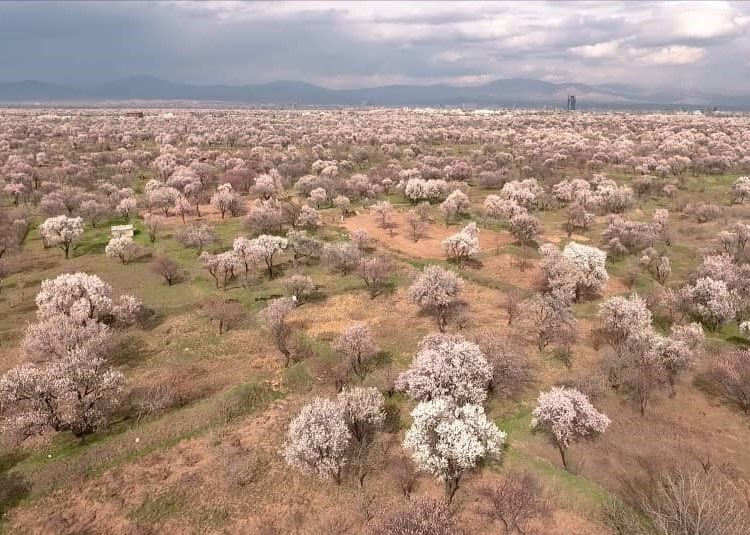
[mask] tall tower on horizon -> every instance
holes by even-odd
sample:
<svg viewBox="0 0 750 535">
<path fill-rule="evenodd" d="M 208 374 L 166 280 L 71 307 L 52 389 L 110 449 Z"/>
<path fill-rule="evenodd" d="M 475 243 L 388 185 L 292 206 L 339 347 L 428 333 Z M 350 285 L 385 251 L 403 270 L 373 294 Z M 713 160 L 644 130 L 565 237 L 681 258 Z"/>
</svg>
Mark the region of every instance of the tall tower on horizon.
<svg viewBox="0 0 750 535">
<path fill-rule="evenodd" d="M 575 111 L 576 109 L 576 99 L 575 95 L 570 95 L 569 93 L 567 100 L 567 110 L 570 111 Z"/>
</svg>

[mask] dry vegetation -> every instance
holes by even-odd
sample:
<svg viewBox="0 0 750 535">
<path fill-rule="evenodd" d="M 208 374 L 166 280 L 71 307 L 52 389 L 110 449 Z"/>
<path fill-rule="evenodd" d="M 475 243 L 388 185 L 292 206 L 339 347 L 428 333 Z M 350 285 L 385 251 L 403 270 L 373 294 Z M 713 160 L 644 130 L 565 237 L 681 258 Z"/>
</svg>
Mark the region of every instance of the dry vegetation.
<svg viewBox="0 0 750 535">
<path fill-rule="evenodd" d="M 129 117 L 119 110 L 3 110 L 0 133 L 0 530 L 8 533 L 489 534 L 745 534 L 750 528 L 750 431 L 747 422 L 750 399 L 750 209 L 750 118 L 743 116 L 364 110 L 174 110 Z M 134 225 L 134 237 L 113 235 L 113 225 Z"/>
</svg>

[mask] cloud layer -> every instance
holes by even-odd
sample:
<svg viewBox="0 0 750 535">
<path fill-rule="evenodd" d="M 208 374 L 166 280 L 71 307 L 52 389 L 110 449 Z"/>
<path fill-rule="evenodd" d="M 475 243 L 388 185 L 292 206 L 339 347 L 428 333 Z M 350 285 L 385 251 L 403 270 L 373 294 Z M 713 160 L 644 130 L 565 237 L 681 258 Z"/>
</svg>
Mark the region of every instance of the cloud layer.
<svg viewBox="0 0 750 535">
<path fill-rule="evenodd" d="M 750 93 L 750 2 L 403 2 L 224 2 L 70 2 L 0 2 L 0 77 L 5 80 L 33 79 L 79 85 L 89 85 L 141 73 L 191 83 L 246 83 L 287 79 L 304 80 L 331 87 L 358 87 L 396 83 L 433 83 L 474 84 L 498 78 L 527 77 L 545 80 L 716 90 L 731 93 Z"/>
</svg>

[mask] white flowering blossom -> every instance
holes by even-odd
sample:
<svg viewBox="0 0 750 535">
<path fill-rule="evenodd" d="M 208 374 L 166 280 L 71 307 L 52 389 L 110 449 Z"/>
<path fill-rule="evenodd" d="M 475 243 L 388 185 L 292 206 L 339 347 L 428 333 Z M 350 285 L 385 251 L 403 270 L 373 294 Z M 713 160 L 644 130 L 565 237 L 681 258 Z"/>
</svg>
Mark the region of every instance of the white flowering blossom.
<svg viewBox="0 0 750 535">
<path fill-rule="evenodd" d="M 459 405 L 468 403 L 481 404 L 486 398 L 489 385 L 492 378 L 492 368 L 479 346 L 456 335 L 435 334 L 426 337 L 420 344 L 420 348 L 409 369 L 402 373 L 396 380 L 396 388 L 407 392 L 415 401 L 427 401 L 442 397 L 449 398 Z"/>
<path fill-rule="evenodd" d="M 106 424 L 111 414 L 121 401 L 125 380 L 122 374 L 106 364 L 100 356 L 79 347 L 70 351 L 63 357 L 43 365 L 25 363 L 7 372 L 0 380 L 0 403 L 10 409 L 4 414 L 3 428 L 18 435 L 22 439 L 41 433 L 50 428 L 56 431 L 71 431 L 77 438 L 91 433 Z"/>
<path fill-rule="evenodd" d="M 212 196 L 209 203 L 216 208 L 220 213 L 223 220 L 226 213 L 229 212 L 233 215 L 240 211 L 242 202 L 241 197 L 237 193 L 233 191 L 232 185 L 227 183 L 218 186 L 216 191 Z M 187 209 L 189 212 L 190 206 L 189 201 L 187 204 Z"/>
<path fill-rule="evenodd" d="M 378 350 L 374 340 L 369 326 L 364 323 L 355 323 L 347 327 L 335 343 L 335 349 L 341 353 L 348 361 L 353 372 L 362 380 L 367 372 L 367 364 L 376 354 Z"/>
<path fill-rule="evenodd" d="M 603 413 L 596 410 L 584 394 L 574 388 L 554 387 L 549 391 L 540 393 L 536 407 L 532 413 L 531 428 L 540 428 L 550 432 L 560 452 L 564 466 L 568 466 L 565 452 L 572 442 L 588 437 L 604 433 L 610 423 L 610 419 Z"/>
<path fill-rule="evenodd" d="M 577 268 L 576 295 L 578 296 L 581 291 L 600 291 L 609 279 L 606 269 L 606 252 L 595 247 L 579 244 L 575 242 L 569 242 L 562 251 L 562 256 L 572 262 Z"/>
<path fill-rule="evenodd" d="M 46 219 L 38 228 L 46 246 L 59 246 L 65 253 L 65 259 L 69 258 L 70 251 L 75 244 L 81 237 L 84 231 L 82 218 L 78 217 L 73 218 L 63 215 Z"/>
<path fill-rule="evenodd" d="M 404 195 L 412 202 L 424 201 L 435 202 L 445 199 L 450 188 L 447 182 L 441 179 L 434 179 L 424 180 L 420 178 L 411 178 L 404 184 Z"/>
<path fill-rule="evenodd" d="M 464 282 L 453 273 L 437 265 L 429 265 L 424 268 L 409 289 L 409 300 L 431 314 L 436 318 L 441 333 L 445 328 L 451 311 L 458 303 L 458 298 Z"/>
<path fill-rule="evenodd" d="M 652 319 L 652 315 L 645 301 L 638 294 L 634 294 L 629 297 L 615 296 L 608 299 L 599 305 L 597 314 L 602 332 L 610 344 L 615 345 L 622 343 L 630 336 L 650 328 Z"/>
<path fill-rule="evenodd" d="M 456 189 L 443 202 L 440 207 L 447 223 L 467 213 L 470 207 L 470 202 L 466 194 L 460 190 Z"/>
<path fill-rule="evenodd" d="M 117 300 L 113 308 L 113 314 L 117 325 L 124 327 L 130 326 L 136 323 L 144 312 L 145 307 L 142 301 L 136 297 L 131 295 L 122 295 Z"/>
<path fill-rule="evenodd" d="M 460 261 L 476 256 L 481 251 L 478 236 L 479 232 L 476 223 L 472 222 L 468 224 L 459 232 L 450 236 L 442 241 L 442 246 L 449 259 L 454 259 Z"/>
<path fill-rule="evenodd" d="M 692 315 L 712 329 L 716 329 L 734 318 L 739 310 L 740 301 L 737 293 L 729 289 L 724 281 L 714 279 L 702 276 L 688 290 L 689 307 Z"/>
<path fill-rule="evenodd" d="M 118 236 L 110 239 L 110 240 L 105 248 L 105 253 L 107 257 L 118 259 L 124 264 L 127 264 L 133 257 L 136 253 L 137 247 L 130 236 Z"/>
<path fill-rule="evenodd" d="M 457 407 L 451 400 L 440 398 L 419 403 L 411 413 L 413 422 L 404 439 L 403 446 L 410 451 L 413 459 L 418 468 L 428 472 L 445 483 L 446 493 L 450 499 L 457 489 L 462 475 L 467 471 L 475 467 L 480 460 L 499 456 L 507 435 L 487 418 L 481 405 L 469 404 Z"/>
<path fill-rule="evenodd" d="M 527 209 L 510 199 L 504 199 L 497 195 L 491 194 L 486 197 L 484 204 L 485 216 L 492 218 L 509 220 L 518 215 L 527 214 Z"/>
<path fill-rule="evenodd" d="M 58 315 L 65 315 L 82 321 L 86 319 L 102 319 L 113 312 L 112 287 L 97 276 L 79 272 L 62 274 L 54 279 L 42 281 L 40 290 L 36 297 L 37 315 L 41 320 Z"/>
<path fill-rule="evenodd" d="M 731 197 L 733 202 L 739 203 L 743 203 L 745 200 L 750 199 L 750 176 L 739 176 L 735 181 L 731 189 Z"/>
<path fill-rule="evenodd" d="M 106 325 L 91 319 L 81 321 L 62 314 L 55 314 L 28 325 L 21 343 L 21 350 L 26 359 L 37 362 L 59 359 L 76 349 L 82 349 L 90 353 L 97 353 L 103 356 L 112 343 L 112 330 Z"/>
<path fill-rule="evenodd" d="M 288 239 L 276 236 L 263 234 L 249 241 L 249 246 L 255 256 L 265 262 L 268 271 L 269 277 L 273 277 L 273 261 L 276 254 L 286 249 L 288 244 Z"/>
<path fill-rule="evenodd" d="M 352 436 L 346 424 L 341 404 L 337 402 L 318 398 L 303 407 L 300 413 L 291 423 L 288 430 L 283 455 L 287 463 L 296 468 L 316 475 L 323 478 L 332 478 L 339 483 L 342 470 L 346 463 L 346 455 Z"/>
<path fill-rule="evenodd" d="M 543 258 L 540 268 L 545 278 L 548 289 L 552 294 L 556 292 L 567 295 L 573 300 L 578 301 L 584 292 L 591 293 L 600 291 L 609 278 L 606 269 L 606 253 L 597 248 L 570 242 L 561 253 L 557 247 L 551 244 L 544 244 L 539 250 Z"/>
<path fill-rule="evenodd" d="M 119 201 L 114 211 L 119 215 L 123 217 L 129 218 L 132 214 L 136 212 L 137 208 L 137 200 L 133 197 L 125 197 Z"/>
<path fill-rule="evenodd" d="M 321 224 L 321 218 L 320 214 L 316 209 L 312 207 L 307 205 L 303 205 L 300 210 L 300 212 L 296 220 L 296 225 L 300 227 L 315 228 Z"/>
<path fill-rule="evenodd" d="M 236 272 L 244 264 L 233 250 L 217 254 L 213 254 L 206 251 L 202 252 L 199 259 L 214 280 L 217 288 L 221 287 L 225 288 L 231 279 L 234 278 Z"/>
<path fill-rule="evenodd" d="M 533 208 L 544 193 L 544 188 L 538 184 L 537 180 L 533 178 L 529 178 L 521 181 L 512 181 L 505 183 L 499 194 L 501 198 L 513 201 L 517 204 L 527 209 Z"/>
<path fill-rule="evenodd" d="M 372 387 L 358 388 L 346 389 L 339 393 L 337 399 L 341 406 L 343 417 L 352 436 L 359 444 L 365 445 L 372 441 L 375 434 L 383 425 L 385 421 L 384 398 L 377 388 Z"/>
</svg>

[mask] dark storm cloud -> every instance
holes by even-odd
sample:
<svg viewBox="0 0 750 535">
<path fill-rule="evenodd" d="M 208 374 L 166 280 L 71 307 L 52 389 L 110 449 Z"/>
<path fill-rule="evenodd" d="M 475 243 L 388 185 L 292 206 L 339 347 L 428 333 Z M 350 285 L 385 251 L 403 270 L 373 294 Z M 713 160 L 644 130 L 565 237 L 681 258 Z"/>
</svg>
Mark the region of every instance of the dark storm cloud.
<svg viewBox="0 0 750 535">
<path fill-rule="evenodd" d="M 274 2 L 270 3 L 216 2 L 80 2 L 4 2 L 0 4 L 0 80 L 35 79 L 77 85 L 91 85 L 130 75 L 147 74 L 178 81 L 233 84 L 284 79 L 305 80 L 330 86 L 360 86 L 393 83 L 475 83 L 500 77 L 521 76 L 598 83 L 634 83 L 664 87 L 686 80 L 695 86 L 750 92 L 750 7 L 749 3 L 579 2 L 433 2 Z"/>
</svg>

